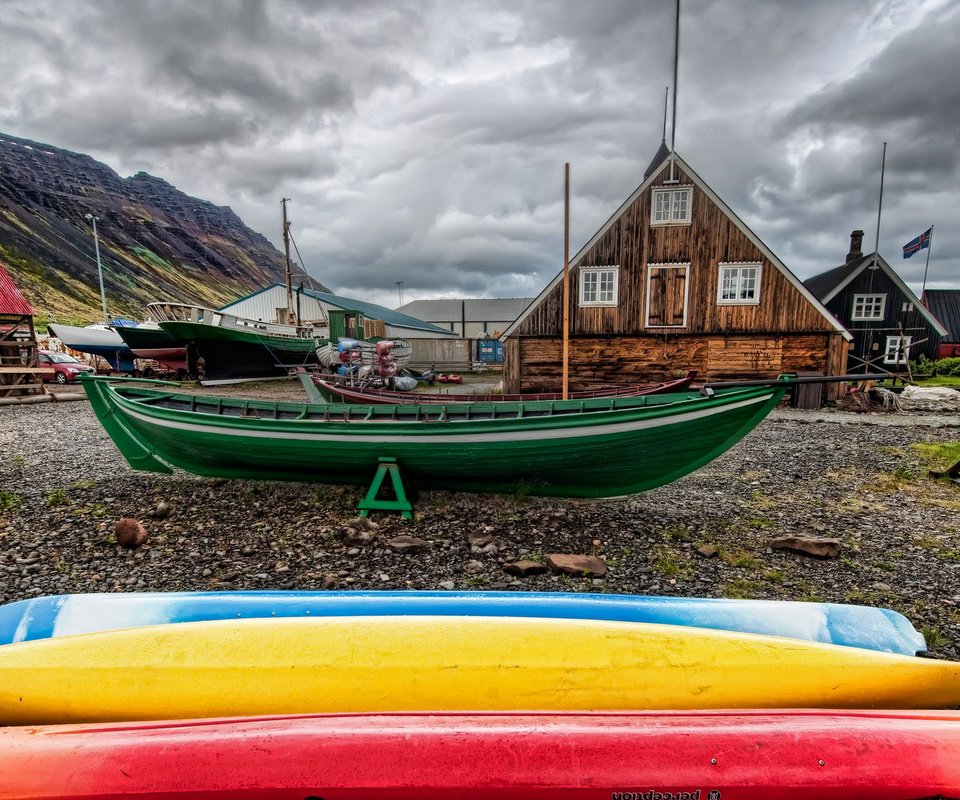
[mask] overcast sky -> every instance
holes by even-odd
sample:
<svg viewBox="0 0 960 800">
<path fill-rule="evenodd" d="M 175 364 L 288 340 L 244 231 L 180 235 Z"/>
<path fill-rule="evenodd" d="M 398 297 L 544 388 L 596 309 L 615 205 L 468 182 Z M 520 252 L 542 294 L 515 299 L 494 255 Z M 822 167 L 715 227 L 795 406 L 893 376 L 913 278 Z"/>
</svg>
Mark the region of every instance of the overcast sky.
<svg viewBox="0 0 960 800">
<path fill-rule="evenodd" d="M 336 292 L 397 306 L 401 286 L 404 300 L 432 297 L 534 297 L 562 267 L 563 164 L 572 163 L 571 251 L 575 253 L 635 189 L 662 136 L 664 88 L 672 82 L 674 0 L 329 0 L 0 0 L 0 131 L 91 154 L 126 176 L 143 169 L 196 196 L 233 208 L 245 222 L 281 246 L 280 198 L 289 197 L 293 233 L 308 270 Z M 925 252 L 903 261 L 901 245 L 935 225 L 928 286 L 960 289 L 960 2 L 945 0 L 682 0 L 676 150 L 801 279 L 843 262 L 853 228 L 865 230 L 865 251 L 875 243 L 882 143 L 888 144 L 879 251 L 917 292 L 923 279 Z"/>
</svg>

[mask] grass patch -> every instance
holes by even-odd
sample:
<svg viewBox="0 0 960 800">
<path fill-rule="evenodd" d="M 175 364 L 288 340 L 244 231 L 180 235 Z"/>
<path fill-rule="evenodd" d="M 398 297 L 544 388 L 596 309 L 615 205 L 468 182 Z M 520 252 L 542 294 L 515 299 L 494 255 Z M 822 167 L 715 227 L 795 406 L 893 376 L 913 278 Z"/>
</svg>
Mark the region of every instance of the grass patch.
<svg viewBox="0 0 960 800">
<path fill-rule="evenodd" d="M 777 507 L 778 505 L 777 501 L 769 497 L 760 489 L 756 489 L 752 491 L 749 505 L 760 510 L 768 510 Z"/>
<path fill-rule="evenodd" d="M 937 626 L 931 625 L 922 625 L 918 628 L 923 635 L 929 649 L 939 649 L 949 644 L 949 639 Z"/>
<path fill-rule="evenodd" d="M 901 492 L 916 479 L 915 473 L 908 468 L 900 467 L 891 472 L 874 474 L 863 488 L 869 491 L 881 494 L 891 494 Z"/>
<path fill-rule="evenodd" d="M 688 541 L 692 538 L 691 534 L 685 527 L 679 526 L 664 529 L 662 532 L 664 539 L 668 541 L 680 541 L 678 542 Z"/>
<path fill-rule="evenodd" d="M 896 565 L 891 562 L 882 560 L 874 563 L 874 567 L 882 571 L 887 572 L 892 572 L 896 570 Z"/>
<path fill-rule="evenodd" d="M 15 493 L 4 490 L 0 490 L 0 511 L 4 511 L 18 509 L 23 506 L 23 499 Z"/>
<path fill-rule="evenodd" d="M 92 489 L 96 487 L 96 481 L 79 481 L 72 484 L 71 488 L 77 490 L 88 490 Z"/>
<path fill-rule="evenodd" d="M 960 376 L 944 375 L 939 375 L 917 380 L 915 382 L 917 386 L 935 386 L 960 387 Z"/>
<path fill-rule="evenodd" d="M 55 489 L 47 492 L 44 499 L 45 506 L 52 507 L 63 505 L 69 502 L 69 499 L 66 492 L 61 489 Z"/>
<path fill-rule="evenodd" d="M 847 513 L 858 514 L 876 508 L 876 504 L 865 500 L 856 496 L 852 495 L 843 497 L 836 501 L 829 504 L 838 513 Z"/>
<path fill-rule="evenodd" d="M 745 520 L 741 523 L 744 528 L 752 530 L 758 530 L 767 529 L 773 527 L 774 523 L 770 520 L 759 518 L 753 518 Z"/>
<path fill-rule="evenodd" d="M 661 550 L 658 555 L 656 560 L 653 565 L 653 569 L 665 578 L 679 578 L 686 579 L 690 577 L 691 571 L 688 564 L 675 554 L 666 550 Z"/>
<path fill-rule="evenodd" d="M 782 583 L 785 577 L 783 571 L 779 569 L 767 569 L 762 574 L 763 579 L 772 583 Z"/>
<path fill-rule="evenodd" d="M 920 534 L 913 537 L 913 543 L 920 547 L 927 549 L 938 549 L 942 544 L 941 540 L 929 534 Z"/>
<path fill-rule="evenodd" d="M 752 569 L 758 569 L 762 566 L 762 562 L 752 553 L 744 549 L 740 549 L 735 551 L 727 551 L 721 550 L 719 553 L 721 560 L 733 567 Z"/>
</svg>

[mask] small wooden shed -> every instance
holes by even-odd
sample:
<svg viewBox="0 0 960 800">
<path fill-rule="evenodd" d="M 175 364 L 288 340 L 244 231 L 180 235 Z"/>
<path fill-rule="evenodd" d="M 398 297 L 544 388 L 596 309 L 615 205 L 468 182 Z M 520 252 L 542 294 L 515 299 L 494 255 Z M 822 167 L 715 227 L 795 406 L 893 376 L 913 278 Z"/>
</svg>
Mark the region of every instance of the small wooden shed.
<svg viewBox="0 0 960 800">
<path fill-rule="evenodd" d="M 15 285 L 4 265 L 0 262 L 0 400 L 43 394 L 42 374 L 47 371 L 39 366 L 37 341 L 32 308 Z"/>
</svg>

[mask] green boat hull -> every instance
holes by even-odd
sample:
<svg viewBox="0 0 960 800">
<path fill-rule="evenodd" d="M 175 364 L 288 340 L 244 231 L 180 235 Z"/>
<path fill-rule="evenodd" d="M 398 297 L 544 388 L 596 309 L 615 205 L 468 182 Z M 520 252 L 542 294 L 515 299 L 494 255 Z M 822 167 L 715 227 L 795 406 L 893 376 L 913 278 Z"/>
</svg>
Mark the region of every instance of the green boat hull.
<svg viewBox="0 0 960 800">
<path fill-rule="evenodd" d="M 369 485 L 382 458 L 396 459 L 408 487 L 596 498 L 629 495 L 672 482 L 718 457 L 752 430 L 782 398 L 787 385 L 723 391 L 706 398 L 694 393 L 581 401 L 469 404 L 469 411 L 451 406 L 373 406 L 279 403 L 166 393 L 93 379 L 82 382 L 98 417 L 129 463 L 136 469 L 169 472 L 174 467 L 203 476 Z"/>
<path fill-rule="evenodd" d="M 317 342 L 314 338 L 272 335 L 262 332 L 242 330 L 194 322 L 162 321 L 160 325 L 162 330 L 174 339 L 185 343 L 193 342 L 196 347 L 198 356 L 204 360 L 204 381 L 286 377 L 291 366 L 300 366 L 318 363 L 316 353 Z"/>
</svg>

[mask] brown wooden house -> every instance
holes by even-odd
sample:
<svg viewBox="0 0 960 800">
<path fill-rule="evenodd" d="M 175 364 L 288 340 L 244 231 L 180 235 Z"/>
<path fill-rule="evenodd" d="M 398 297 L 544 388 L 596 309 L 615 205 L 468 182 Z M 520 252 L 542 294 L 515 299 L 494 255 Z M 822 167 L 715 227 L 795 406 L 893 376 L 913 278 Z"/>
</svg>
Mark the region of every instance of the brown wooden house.
<svg viewBox="0 0 960 800">
<path fill-rule="evenodd" d="M 48 372 L 38 364 L 38 347 L 34 325 L 32 308 L 14 284 L 1 262 L 0 265 L 0 400 L 17 398 L 29 395 L 43 394 L 42 374 Z"/>
<path fill-rule="evenodd" d="M 672 165 L 669 151 L 662 145 L 643 182 L 571 261 L 569 273 L 570 390 L 582 389 L 602 383 L 624 383 L 663 378 L 692 369 L 708 380 L 765 378 L 788 372 L 817 372 L 830 375 L 842 374 L 850 335 L 788 269 L 678 155 Z M 504 333 L 504 392 L 560 389 L 562 378 L 563 275 L 562 271 Z"/>
</svg>

